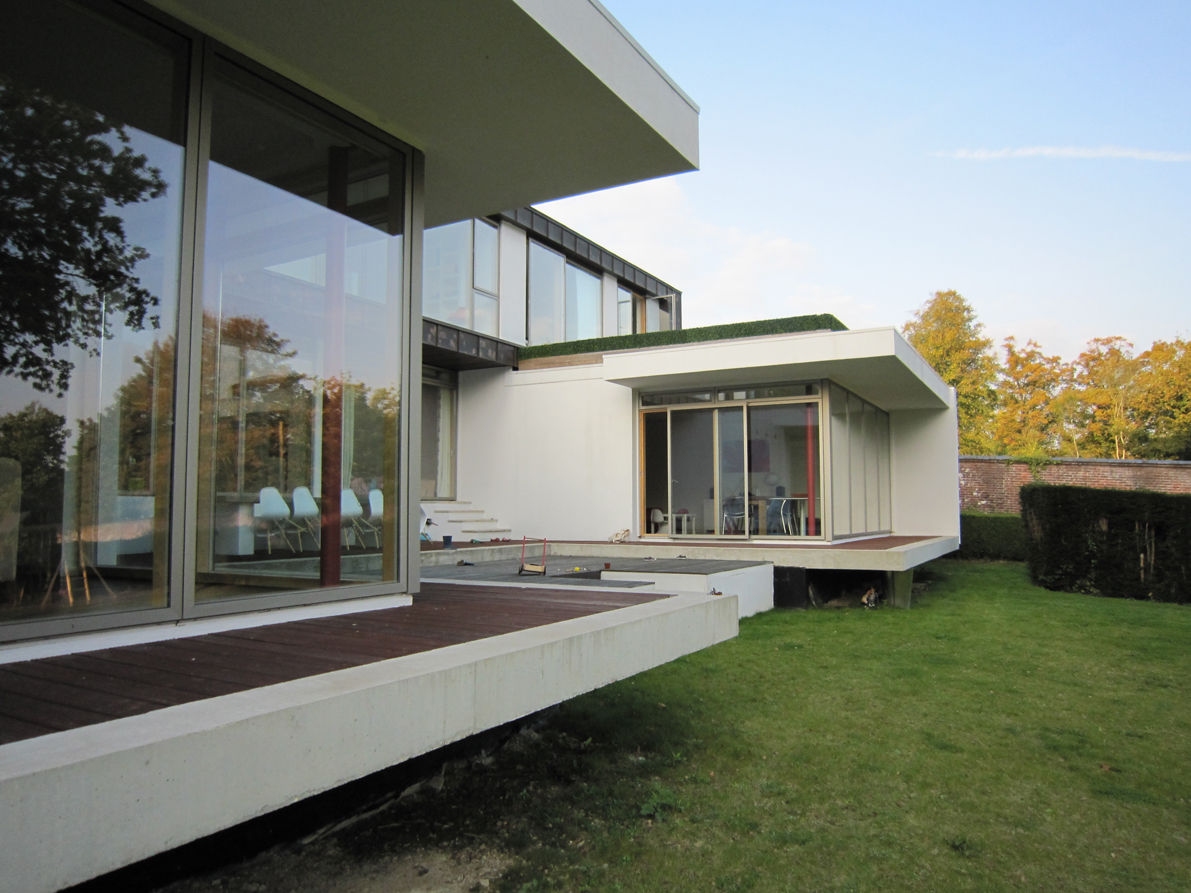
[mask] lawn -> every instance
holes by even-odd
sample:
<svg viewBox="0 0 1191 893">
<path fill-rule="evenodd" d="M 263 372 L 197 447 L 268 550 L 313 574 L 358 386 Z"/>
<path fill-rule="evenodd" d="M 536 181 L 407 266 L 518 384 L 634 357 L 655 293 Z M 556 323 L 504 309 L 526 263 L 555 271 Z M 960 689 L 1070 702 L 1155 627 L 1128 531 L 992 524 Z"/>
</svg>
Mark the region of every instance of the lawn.
<svg viewBox="0 0 1191 893">
<path fill-rule="evenodd" d="M 491 756 L 447 768 L 442 787 L 394 802 L 369 820 L 345 827 L 329 842 L 352 865 L 378 864 L 410 848 L 497 851 L 511 861 L 496 886 L 508 890 L 1189 890 L 1191 881 L 1191 608 L 1048 592 L 1030 585 L 1022 564 L 941 561 L 926 569 L 913 609 L 774 611 L 742 622 L 739 638 L 564 704 Z"/>
</svg>

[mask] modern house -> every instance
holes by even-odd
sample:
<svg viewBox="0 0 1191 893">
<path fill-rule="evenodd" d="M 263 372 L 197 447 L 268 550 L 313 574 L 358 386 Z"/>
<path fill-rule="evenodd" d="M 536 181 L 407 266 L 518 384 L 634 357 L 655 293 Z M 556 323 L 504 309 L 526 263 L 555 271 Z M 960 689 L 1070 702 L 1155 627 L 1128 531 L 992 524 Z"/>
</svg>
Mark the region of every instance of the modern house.
<svg viewBox="0 0 1191 893">
<path fill-rule="evenodd" d="M 469 539 L 548 537 L 583 555 L 614 547 L 640 557 L 732 558 L 786 567 L 867 569 L 903 583 L 912 567 L 958 544 L 955 396 L 894 330 L 842 331 L 836 323 L 706 332 L 684 328 L 680 292 L 530 207 L 533 202 L 695 169 L 698 109 L 596 0 L 347 0 L 334 8 L 265 0 L 48 0 L 11 6 L 0 40 L 0 320 L 0 780 L 1 890 L 54 889 L 111 870 L 735 635 L 738 599 L 695 592 L 609 595 L 600 608 L 568 607 L 530 625 L 513 617 L 527 602 L 544 618 L 549 598 L 479 587 L 470 596 L 424 580 L 443 556 L 419 551 L 425 516 Z"/>
</svg>

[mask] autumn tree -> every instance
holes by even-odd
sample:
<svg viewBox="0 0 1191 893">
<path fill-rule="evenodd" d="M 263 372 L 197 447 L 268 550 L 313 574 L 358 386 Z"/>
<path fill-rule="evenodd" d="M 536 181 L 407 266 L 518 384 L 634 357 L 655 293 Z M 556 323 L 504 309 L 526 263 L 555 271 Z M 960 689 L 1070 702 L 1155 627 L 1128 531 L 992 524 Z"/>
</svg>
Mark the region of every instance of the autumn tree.
<svg viewBox="0 0 1191 893">
<path fill-rule="evenodd" d="M 1068 392 L 1071 380 L 1071 371 L 1058 356 L 1045 355 L 1038 344 L 1031 339 L 1019 349 L 1015 338 L 1011 336 L 1004 340 L 1005 362 L 999 384 L 999 404 L 995 417 L 995 438 L 1000 451 L 1014 456 L 1037 456 L 1052 455 L 1060 451 L 1063 428 L 1055 399 Z"/>
<path fill-rule="evenodd" d="M 989 451 L 993 441 L 991 427 L 996 401 L 994 386 L 998 369 L 992 350 L 993 341 L 983 335 L 983 325 L 977 321 L 974 309 L 957 291 L 937 291 L 903 328 L 905 337 L 947 383 L 957 390 L 960 452 L 968 454 L 982 454 Z"/>
<path fill-rule="evenodd" d="M 1132 448 L 1140 441 L 1136 417 L 1139 388 L 1136 380 L 1142 364 L 1133 355 L 1133 344 L 1118 335 L 1093 339 L 1075 361 L 1075 380 L 1086 415 L 1085 455 L 1121 459 L 1132 457 Z"/>
<path fill-rule="evenodd" d="M 1138 423 L 1144 432 L 1145 442 L 1137 447 L 1136 454 L 1143 457 L 1191 460 L 1191 343 L 1183 338 L 1168 342 L 1159 340 L 1138 357 L 1135 409 Z"/>
</svg>

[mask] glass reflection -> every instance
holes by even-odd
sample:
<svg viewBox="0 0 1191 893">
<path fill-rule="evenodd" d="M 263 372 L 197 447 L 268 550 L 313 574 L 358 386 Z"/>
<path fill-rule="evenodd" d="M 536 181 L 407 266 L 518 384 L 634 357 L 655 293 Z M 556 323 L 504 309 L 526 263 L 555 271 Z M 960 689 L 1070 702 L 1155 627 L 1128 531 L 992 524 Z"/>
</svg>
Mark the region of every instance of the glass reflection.
<svg viewBox="0 0 1191 893">
<path fill-rule="evenodd" d="M 165 606 L 172 436 L 172 410 L 181 208 L 184 46 L 145 23 L 125 27 L 59 2 L 31 5 L 21 13 L 28 28 L 0 33 L 0 321 L 5 334 L 0 345 L 0 621 Z M 44 34 L 54 47 L 41 46 L 27 34 Z"/>
<path fill-rule="evenodd" d="M 207 184 L 200 417 L 197 600 L 396 578 L 395 523 L 400 354 L 402 157 L 310 116 L 287 111 L 282 100 L 257 96 L 268 89 L 227 66 L 216 86 Z"/>
</svg>

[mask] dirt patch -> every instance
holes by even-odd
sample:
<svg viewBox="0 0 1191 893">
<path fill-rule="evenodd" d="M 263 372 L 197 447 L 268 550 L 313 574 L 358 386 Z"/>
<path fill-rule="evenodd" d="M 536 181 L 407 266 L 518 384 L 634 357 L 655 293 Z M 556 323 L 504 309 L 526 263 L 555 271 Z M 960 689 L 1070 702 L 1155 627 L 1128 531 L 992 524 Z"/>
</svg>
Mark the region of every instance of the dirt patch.
<svg viewBox="0 0 1191 893">
<path fill-rule="evenodd" d="M 235 891 L 239 893 L 275 893 L 317 890 L 332 893 L 390 893 L 398 890 L 404 893 L 464 893 L 487 890 L 512 862 L 510 857 L 484 846 L 451 851 L 440 849 L 414 849 L 363 861 L 330 841 L 323 841 L 295 852 L 294 846 L 277 847 L 244 864 L 209 874 L 188 878 L 160 889 L 169 893 L 209 893 L 213 891 Z"/>
</svg>

